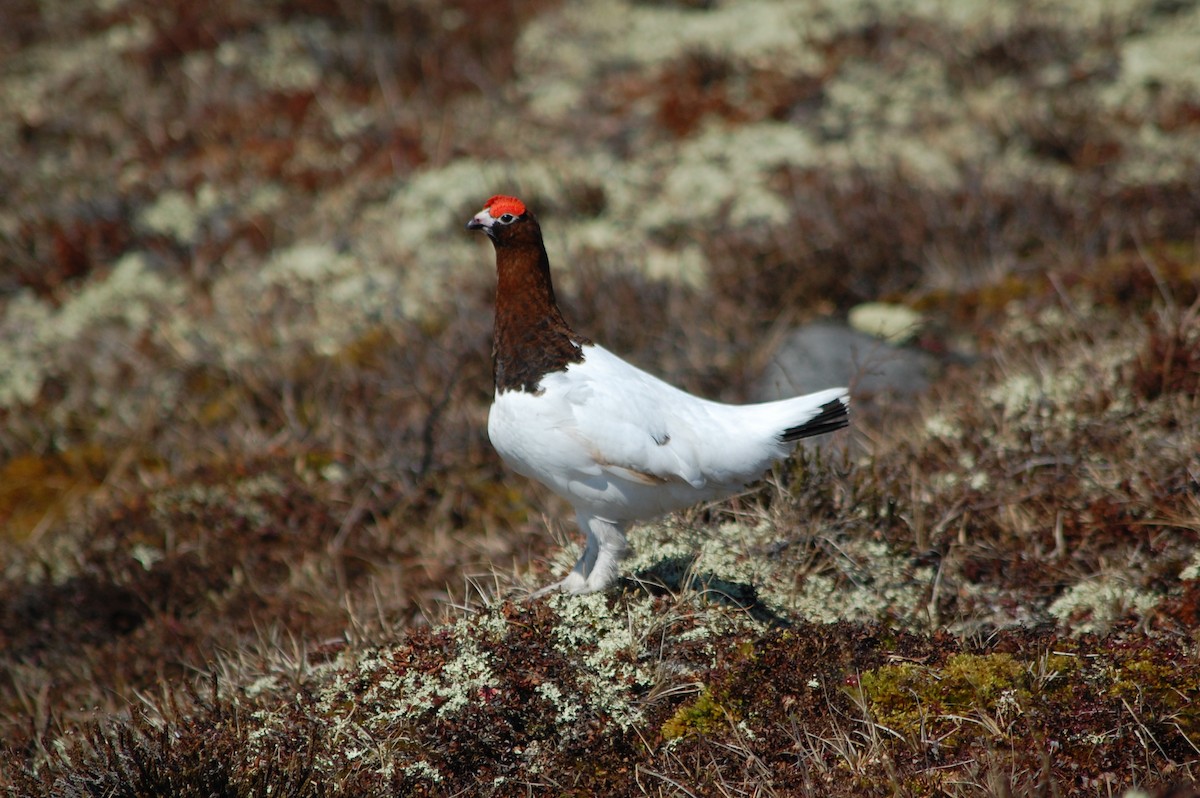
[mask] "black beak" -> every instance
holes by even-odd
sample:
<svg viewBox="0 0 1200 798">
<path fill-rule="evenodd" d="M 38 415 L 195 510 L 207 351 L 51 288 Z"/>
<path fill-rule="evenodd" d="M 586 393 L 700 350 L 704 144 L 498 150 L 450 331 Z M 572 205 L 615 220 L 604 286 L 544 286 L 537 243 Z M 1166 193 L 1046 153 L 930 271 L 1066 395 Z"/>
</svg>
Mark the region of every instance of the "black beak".
<svg viewBox="0 0 1200 798">
<path fill-rule="evenodd" d="M 494 242 L 496 241 L 495 234 L 495 228 L 488 226 L 483 223 L 476 220 L 475 218 L 467 222 L 466 227 L 467 231 L 482 230 L 486 234 L 488 238 Z"/>
</svg>

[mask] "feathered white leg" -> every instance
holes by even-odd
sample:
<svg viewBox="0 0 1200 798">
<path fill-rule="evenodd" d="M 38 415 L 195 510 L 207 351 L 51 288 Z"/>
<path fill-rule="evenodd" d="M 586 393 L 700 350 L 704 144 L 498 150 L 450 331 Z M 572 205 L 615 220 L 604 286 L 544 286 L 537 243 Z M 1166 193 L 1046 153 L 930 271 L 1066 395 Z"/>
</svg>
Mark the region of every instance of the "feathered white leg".
<svg viewBox="0 0 1200 798">
<path fill-rule="evenodd" d="M 580 512 L 577 515 L 577 521 L 586 538 L 584 551 L 570 572 L 563 579 L 533 593 L 530 598 L 538 598 L 556 590 L 575 595 L 602 591 L 613 585 L 619 578 L 619 562 L 631 552 L 624 534 L 625 525 Z"/>
<path fill-rule="evenodd" d="M 578 526 L 585 536 L 585 545 L 584 550 L 572 569 L 563 579 L 533 593 L 530 598 L 536 598 L 558 590 L 571 594 L 578 594 L 590 592 L 586 586 L 588 577 L 592 571 L 600 551 L 600 542 L 588 525 L 589 516 L 579 513 L 577 517 Z"/>
<path fill-rule="evenodd" d="M 578 518 L 581 528 L 585 528 L 589 534 L 589 540 L 595 540 L 598 544 L 598 553 L 581 589 L 575 589 L 570 592 L 587 593 L 601 591 L 613 585 L 619 579 L 619 562 L 631 552 L 624 533 L 624 524 L 611 521 L 594 516 L 589 516 L 579 513 Z"/>
</svg>

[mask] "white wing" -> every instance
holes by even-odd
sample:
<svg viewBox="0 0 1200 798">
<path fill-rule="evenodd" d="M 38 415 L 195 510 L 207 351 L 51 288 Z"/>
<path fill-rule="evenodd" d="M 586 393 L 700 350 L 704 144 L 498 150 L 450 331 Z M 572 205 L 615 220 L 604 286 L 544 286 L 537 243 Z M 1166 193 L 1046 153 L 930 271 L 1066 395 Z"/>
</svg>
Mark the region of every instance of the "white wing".
<svg viewBox="0 0 1200 798">
<path fill-rule="evenodd" d="M 588 347 L 585 363 L 570 368 L 564 376 L 564 397 L 570 408 L 574 423 L 568 432 L 589 454 L 600 470 L 622 478 L 646 484 L 682 482 L 696 488 L 704 488 L 708 478 L 702 471 L 698 448 L 697 429 L 711 428 L 714 421 L 706 416 L 702 401 L 636 368 L 598 347 Z"/>
</svg>

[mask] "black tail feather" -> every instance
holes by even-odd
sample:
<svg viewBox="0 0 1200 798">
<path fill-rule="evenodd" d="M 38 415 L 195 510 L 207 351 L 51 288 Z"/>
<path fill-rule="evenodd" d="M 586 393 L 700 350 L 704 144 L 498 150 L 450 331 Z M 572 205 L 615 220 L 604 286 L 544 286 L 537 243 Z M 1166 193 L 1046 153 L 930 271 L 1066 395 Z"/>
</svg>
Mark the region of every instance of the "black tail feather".
<svg viewBox="0 0 1200 798">
<path fill-rule="evenodd" d="M 848 410 L 848 403 L 843 399 L 835 399 L 821 406 L 819 413 L 811 419 L 803 424 L 785 429 L 780 435 L 780 439 L 784 442 L 792 442 L 805 438 L 832 432 L 845 427 L 849 425 Z"/>
</svg>

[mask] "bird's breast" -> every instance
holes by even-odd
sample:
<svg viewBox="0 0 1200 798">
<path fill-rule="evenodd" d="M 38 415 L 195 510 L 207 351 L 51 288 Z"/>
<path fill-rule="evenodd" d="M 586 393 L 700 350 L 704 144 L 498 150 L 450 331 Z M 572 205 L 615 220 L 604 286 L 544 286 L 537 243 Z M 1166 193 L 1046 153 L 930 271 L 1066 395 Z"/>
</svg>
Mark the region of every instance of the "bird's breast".
<svg viewBox="0 0 1200 798">
<path fill-rule="evenodd" d="M 497 394 L 489 412 L 488 431 L 491 442 L 504 461 L 517 472 L 540 481 L 554 488 L 561 475 L 578 466 L 581 455 L 577 446 L 565 432 L 564 408 L 560 407 L 553 397 L 532 394 L 522 391 L 505 391 Z"/>
</svg>

